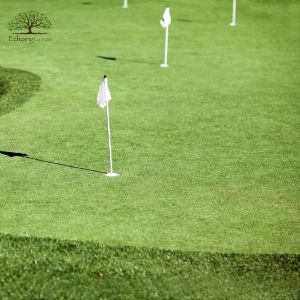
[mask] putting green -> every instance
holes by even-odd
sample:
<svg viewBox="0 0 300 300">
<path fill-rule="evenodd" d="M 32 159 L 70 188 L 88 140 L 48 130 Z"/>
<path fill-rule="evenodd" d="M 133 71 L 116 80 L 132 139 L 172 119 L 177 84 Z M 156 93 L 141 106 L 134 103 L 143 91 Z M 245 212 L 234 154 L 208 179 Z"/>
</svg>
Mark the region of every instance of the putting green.
<svg viewBox="0 0 300 300">
<path fill-rule="evenodd" d="M 159 23 L 166 1 L 131 1 L 127 10 L 122 9 L 120 1 L 90 1 L 89 5 L 76 1 L 38 1 L 2 0 L 0 14 L 1 57 L 0 64 L 3 68 L 18 69 L 35 74 L 41 78 L 41 88 L 22 106 L 0 117 L 0 151 L 24 153 L 30 157 L 0 155 L 1 174 L 0 179 L 0 232 L 12 234 L 80 240 L 92 240 L 111 245 L 129 245 L 184 250 L 250 253 L 299 253 L 299 95 L 300 67 L 299 56 L 300 4 L 296 1 L 256 1 L 244 0 L 238 7 L 238 27 L 229 27 L 231 16 L 231 1 L 173 0 L 171 4 L 172 23 L 170 29 L 169 69 L 158 67 L 163 61 L 164 33 Z M 33 42 L 9 41 L 8 22 L 21 11 L 35 10 L 45 13 L 53 25 L 47 36 L 53 40 Z M 101 172 L 108 171 L 108 159 L 105 112 L 96 106 L 97 91 L 103 74 L 108 74 L 110 90 L 112 94 L 111 117 L 114 169 L 122 175 L 118 178 L 106 178 Z"/>
</svg>

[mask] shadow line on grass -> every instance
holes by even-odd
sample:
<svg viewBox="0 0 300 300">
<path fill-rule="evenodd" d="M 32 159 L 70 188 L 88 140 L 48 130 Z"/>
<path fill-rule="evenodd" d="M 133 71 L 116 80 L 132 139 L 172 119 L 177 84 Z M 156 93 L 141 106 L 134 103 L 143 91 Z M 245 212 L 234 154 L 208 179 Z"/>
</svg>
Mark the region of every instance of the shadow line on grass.
<svg viewBox="0 0 300 300">
<path fill-rule="evenodd" d="M 151 62 L 143 60 L 126 59 L 117 59 L 116 57 L 112 57 L 108 56 L 97 55 L 96 57 L 101 59 L 115 61 L 117 60 L 123 62 L 128 62 L 133 63 L 144 64 L 157 65 L 157 63 L 153 62 Z"/>
<path fill-rule="evenodd" d="M 0 151 L 0 154 L 5 155 L 11 157 L 19 157 L 36 161 L 45 163 L 57 165 L 70 168 L 82 170 L 99 173 L 106 174 L 106 172 L 98 170 L 91 169 L 75 166 L 62 163 L 55 162 L 41 159 L 37 158 L 31 157 L 24 153 L 11 152 L 5 151 Z"/>
<path fill-rule="evenodd" d="M 175 20 L 178 20 L 176 21 L 189 23 L 193 22 L 193 21 L 189 19 L 185 19 L 181 18 L 183 19 L 179 18 Z"/>
</svg>

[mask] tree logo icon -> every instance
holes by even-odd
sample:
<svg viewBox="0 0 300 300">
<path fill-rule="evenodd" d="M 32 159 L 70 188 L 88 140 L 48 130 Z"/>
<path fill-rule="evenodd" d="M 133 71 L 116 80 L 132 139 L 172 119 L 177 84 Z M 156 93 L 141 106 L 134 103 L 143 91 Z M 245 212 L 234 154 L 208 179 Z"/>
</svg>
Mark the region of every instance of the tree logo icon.
<svg viewBox="0 0 300 300">
<path fill-rule="evenodd" d="M 47 34 L 48 32 L 43 31 L 46 29 L 50 29 L 52 26 L 52 24 L 48 18 L 42 13 L 35 11 L 30 11 L 26 12 L 22 12 L 15 16 L 8 25 L 8 29 L 14 34 Z"/>
</svg>

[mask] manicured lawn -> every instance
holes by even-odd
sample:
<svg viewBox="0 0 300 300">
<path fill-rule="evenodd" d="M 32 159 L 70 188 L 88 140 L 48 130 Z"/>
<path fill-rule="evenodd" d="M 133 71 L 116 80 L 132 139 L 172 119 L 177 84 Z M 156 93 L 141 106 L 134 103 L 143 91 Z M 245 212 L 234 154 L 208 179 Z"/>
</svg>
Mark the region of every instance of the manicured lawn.
<svg viewBox="0 0 300 300">
<path fill-rule="evenodd" d="M 172 18 L 170 30 L 169 69 L 158 67 L 163 62 L 164 32 L 158 23 L 167 1 L 130 0 L 128 10 L 122 9 L 122 1 L 108 0 L 74 1 L 1 0 L 0 16 L 0 151 L 23 153 L 28 157 L 10 157 L 0 153 L 0 232 L 12 236 L 2 235 L 0 245 L 1 273 L 12 281 L 0 281 L 18 292 L 17 284 L 10 270 L 6 270 L 4 257 L 24 275 L 20 286 L 32 275 L 32 295 L 45 284 L 45 295 L 29 299 L 56 299 L 54 294 L 48 294 L 52 281 L 47 282 L 47 268 L 55 273 L 53 281 L 62 300 L 67 290 L 78 295 L 84 295 L 83 286 L 76 284 L 82 274 L 91 289 L 100 279 L 92 272 L 104 265 L 107 273 L 111 270 L 100 252 L 99 264 L 94 265 L 95 260 L 82 261 L 82 272 L 75 272 L 70 282 L 66 282 L 68 268 L 77 264 L 81 257 L 94 257 L 98 244 L 76 244 L 75 258 L 59 250 L 66 242 L 37 239 L 44 238 L 100 242 L 109 262 L 124 248 L 129 261 L 151 271 L 143 280 L 143 271 L 132 276 L 132 282 L 111 271 L 113 281 L 104 278 L 104 289 L 127 293 L 130 288 L 156 299 L 185 299 L 179 290 L 184 286 L 191 289 L 190 299 L 214 299 L 214 287 L 220 282 L 216 297 L 228 292 L 229 298 L 246 293 L 255 299 L 275 299 L 295 295 L 297 270 L 284 267 L 285 262 L 297 262 L 300 249 L 299 228 L 299 164 L 300 141 L 299 137 L 300 87 L 300 2 L 290 0 L 244 0 L 238 3 L 238 27 L 229 27 L 231 16 L 231 0 L 175 0 L 170 2 Z M 54 25 L 49 34 L 53 41 L 29 43 L 9 41 L 8 22 L 20 12 L 30 10 L 42 11 Z M 118 178 L 106 178 L 102 173 L 109 171 L 105 112 L 97 107 L 96 98 L 99 85 L 104 74 L 108 75 L 113 100 L 110 104 L 114 169 L 122 175 Z M 234 264 L 251 268 L 249 277 L 238 278 Z M 167 278 L 163 281 L 165 252 L 175 259 L 166 269 Z M 183 274 L 184 262 L 177 263 L 182 255 L 193 259 Z M 28 262 L 34 256 L 43 262 L 41 269 Z M 211 258 L 221 265 L 221 274 L 211 267 Z M 207 273 L 200 272 L 202 263 L 207 266 Z M 26 235 L 33 239 L 20 239 L 12 237 Z M 163 293 L 163 282 L 170 288 Z M 52 257 L 47 267 L 45 256 Z M 138 285 L 148 285 L 143 292 Z M 115 264 L 122 264 L 122 255 Z M 113 57 L 117 59 L 107 60 L 102 57 Z M 277 266 L 280 274 L 277 284 Z M 60 264 L 63 271 L 56 271 Z"/>
<path fill-rule="evenodd" d="M 94 240 L 116 245 L 120 244 L 192 250 L 231 252 L 299 252 L 299 242 L 296 238 L 298 220 L 299 198 L 299 140 L 298 136 L 299 122 L 299 3 L 291 1 L 244 1 L 239 8 L 238 25 L 235 29 L 228 26 L 231 10 L 229 1 L 191 1 L 187 4 L 175 0 L 172 6 L 173 21 L 170 34 L 169 70 L 158 68 L 163 58 L 164 33 L 158 22 L 164 7 L 160 1 L 133 1 L 129 10 L 120 9 L 119 1 L 102 1 L 86 5 L 73 1 L 26 2 L 22 1 L 2 1 L 1 18 L 1 34 L 3 38 L 0 63 L 4 67 L 25 70 L 41 76 L 41 89 L 24 106 L 0 118 L 0 139 L 2 151 L 23 152 L 34 158 L 101 171 L 108 171 L 105 111 L 98 109 L 95 102 L 98 87 L 104 72 L 108 75 L 112 96 L 111 113 L 115 169 L 123 175 L 113 180 L 97 173 L 18 158 L 0 157 L 1 169 L 1 194 L 0 227 L 2 232 L 76 239 Z M 54 41 L 31 44 L 7 41 L 7 23 L 19 12 L 32 8 L 44 12 L 54 25 L 51 34 Z M 116 61 L 100 60 L 99 55 L 117 57 Z M 283 12 L 288 12 L 288 20 Z"/>
</svg>

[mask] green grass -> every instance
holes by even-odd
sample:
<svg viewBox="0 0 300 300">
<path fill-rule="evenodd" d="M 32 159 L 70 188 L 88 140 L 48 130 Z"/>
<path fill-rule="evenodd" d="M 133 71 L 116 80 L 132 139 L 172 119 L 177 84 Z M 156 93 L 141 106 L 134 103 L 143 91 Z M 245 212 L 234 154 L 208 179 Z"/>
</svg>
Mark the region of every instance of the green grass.
<svg viewBox="0 0 300 300">
<path fill-rule="evenodd" d="M 235 257 L 241 266 L 253 268 L 252 278 L 245 287 L 246 296 L 293 297 L 296 288 L 288 285 L 290 272 L 280 265 L 279 287 L 271 291 L 276 275 L 277 258 L 296 261 L 300 250 L 299 225 L 299 157 L 300 37 L 300 3 L 292 0 L 242 0 L 238 7 L 238 27 L 230 28 L 231 1 L 219 0 L 175 0 L 171 1 L 172 24 L 170 28 L 169 69 L 158 67 L 163 61 L 164 33 L 159 24 L 166 1 L 131 0 L 129 10 L 123 10 L 121 0 L 91 0 L 91 5 L 83 5 L 80 1 L 2 0 L 0 12 L 0 151 L 26 153 L 30 158 L 0 156 L 0 233 L 33 237 L 27 241 L 1 236 L 6 253 L 17 251 L 14 243 L 25 246 L 11 260 L 16 267 L 22 269 L 22 254 L 51 256 L 56 267 L 59 263 L 47 248 L 61 243 L 34 239 L 40 237 L 97 242 L 113 253 L 128 249 L 128 259 L 142 265 L 144 253 L 163 253 L 167 249 L 176 256 L 186 255 L 209 261 L 213 257 L 219 264 L 234 268 Z M 244 285 L 231 270 L 224 278 L 211 267 L 208 277 L 190 264 L 186 279 L 171 268 L 169 287 L 161 297 L 172 299 L 172 286 L 178 289 L 175 299 L 183 298 L 179 290 L 189 288 L 189 283 L 203 276 L 203 285 L 195 286 L 194 295 L 201 292 L 213 293 L 218 281 L 215 298 L 228 288 L 229 298 L 239 294 Z M 21 11 L 36 10 L 45 14 L 54 26 L 49 35 L 53 41 L 29 43 L 9 41 L 8 22 Z M 106 178 L 101 172 L 108 171 L 108 158 L 105 111 L 98 108 L 96 102 L 98 87 L 104 74 L 108 75 L 112 96 L 111 117 L 114 169 L 122 175 L 118 178 Z M 27 289 L 44 284 L 53 280 L 46 273 L 44 277 L 29 263 L 27 276 L 34 275 Z M 66 293 L 70 284 L 77 291 L 80 272 L 67 283 L 69 274 L 61 273 L 56 277 L 61 283 L 60 293 Z M 107 281 L 107 291 L 115 285 L 114 291 L 129 291 L 127 278 L 118 285 L 118 280 Z M 260 278 L 261 271 L 268 262 L 274 267 L 269 284 L 266 277 Z M 159 269 L 152 272 L 154 287 L 163 293 Z M 3 268 L 0 272 L 8 274 L 7 286 L 16 287 L 13 273 Z M 98 247 L 73 242 L 89 252 Z M 115 61 L 102 59 L 98 56 L 117 57 Z M 146 258 L 148 266 L 160 263 Z M 44 250 L 37 248 L 38 243 L 46 243 Z M 260 284 L 261 289 L 255 295 L 255 287 Z M 143 293 L 137 285 L 131 289 Z M 94 266 L 87 263 L 86 272 Z M 62 268 L 69 268 L 68 264 L 62 263 Z M 188 255 L 183 251 L 197 251 Z M 45 298 L 56 298 L 53 293 Z"/>
<path fill-rule="evenodd" d="M 299 199 L 299 55 L 300 4 L 294 1 L 243 1 L 239 7 L 237 28 L 230 28 L 231 1 L 225 1 L 172 1 L 173 22 L 170 31 L 169 70 L 158 68 L 163 59 L 164 33 L 159 24 L 164 4 L 160 1 L 132 1 L 130 9 L 122 10 L 119 1 L 91 1 L 92 5 L 83 5 L 78 1 L 3 1 L 1 3 L 0 34 L 2 38 L 0 63 L 3 67 L 26 70 L 40 76 L 42 81 L 40 89 L 26 104 L 0 119 L 0 150 L 26 153 L 33 158 L 102 171 L 108 171 L 105 112 L 96 106 L 96 95 L 103 74 L 107 74 L 112 95 L 111 114 L 114 169 L 122 174 L 120 178 L 105 178 L 102 174 L 24 159 L 1 156 L 1 191 L 0 228 L 3 233 L 24 234 L 46 237 L 93 240 L 115 245 L 129 245 L 190 250 L 258 253 L 298 253 L 300 246 L 298 233 Z M 21 43 L 8 41 L 7 23 L 19 12 L 30 9 L 44 12 L 53 24 L 52 42 Z M 117 61 L 108 61 L 98 58 L 99 55 L 116 57 Z"/>
<path fill-rule="evenodd" d="M 17 108 L 30 99 L 34 92 L 38 90 L 40 83 L 40 79 L 37 75 L 24 71 L 19 70 L 2 68 L 0 66 L 0 115 L 7 113 Z"/>
<path fill-rule="evenodd" d="M 274 255 L 268 254 L 229 254 L 186 252 L 128 247 L 105 247 L 95 243 L 70 242 L 46 239 L 28 238 L 18 238 L 3 234 L 0 238 L 0 296 L 1 300 L 12 299 L 56 299 L 111 299 L 150 299 L 166 300 L 209 299 L 296 299 L 299 294 L 299 278 L 300 256 L 281 254 Z"/>
<path fill-rule="evenodd" d="M 8 88 L 8 80 L 5 78 L 1 77 L 0 80 L 0 97 L 3 97 L 5 93 L 6 95 Z"/>
</svg>

